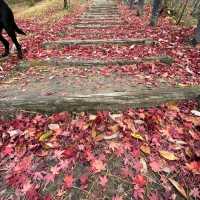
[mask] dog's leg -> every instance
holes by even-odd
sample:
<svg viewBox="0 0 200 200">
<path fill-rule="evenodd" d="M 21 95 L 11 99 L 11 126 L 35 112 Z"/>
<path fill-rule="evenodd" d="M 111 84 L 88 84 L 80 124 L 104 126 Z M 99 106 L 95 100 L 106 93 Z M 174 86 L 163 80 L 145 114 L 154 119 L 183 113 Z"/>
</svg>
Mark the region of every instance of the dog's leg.
<svg viewBox="0 0 200 200">
<path fill-rule="evenodd" d="M 5 57 L 9 55 L 9 42 L 3 37 L 1 33 L 2 33 L 2 30 L 0 30 L 0 40 L 3 44 L 5 49 L 5 51 L 1 56 L 1 57 Z"/>
<path fill-rule="evenodd" d="M 11 38 L 16 47 L 18 53 L 17 54 L 19 59 L 22 59 L 23 57 L 22 53 L 21 46 L 17 40 L 16 35 L 16 33 L 12 31 L 8 32 L 10 31 L 7 31 L 8 34 Z"/>
</svg>

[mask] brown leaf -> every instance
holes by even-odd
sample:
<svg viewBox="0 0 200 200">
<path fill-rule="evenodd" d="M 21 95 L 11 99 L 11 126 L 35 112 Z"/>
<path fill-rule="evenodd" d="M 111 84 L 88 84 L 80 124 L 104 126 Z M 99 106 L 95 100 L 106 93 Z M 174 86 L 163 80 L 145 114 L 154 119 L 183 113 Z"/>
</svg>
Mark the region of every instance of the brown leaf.
<svg viewBox="0 0 200 200">
<path fill-rule="evenodd" d="M 171 184 L 175 187 L 184 198 L 187 199 L 187 195 L 183 187 L 176 181 L 170 178 L 167 180 L 169 180 Z"/>
<path fill-rule="evenodd" d="M 150 146 L 149 148 L 148 144 L 144 143 L 146 144 L 143 144 L 140 148 L 140 150 L 144 153 L 149 155 L 151 153 Z"/>
<path fill-rule="evenodd" d="M 162 150 L 158 152 L 160 153 L 160 155 L 164 158 L 168 160 L 174 161 L 172 160 L 178 160 L 179 158 L 175 156 L 173 152 L 171 152 Z"/>
<path fill-rule="evenodd" d="M 92 129 L 92 138 L 95 139 L 97 135 L 95 128 L 94 126 Z"/>
</svg>

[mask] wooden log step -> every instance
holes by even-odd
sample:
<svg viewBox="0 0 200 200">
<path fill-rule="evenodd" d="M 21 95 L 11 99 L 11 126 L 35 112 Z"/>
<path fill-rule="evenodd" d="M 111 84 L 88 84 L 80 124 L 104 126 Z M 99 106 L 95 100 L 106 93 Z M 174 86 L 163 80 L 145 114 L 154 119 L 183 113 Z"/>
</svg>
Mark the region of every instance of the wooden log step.
<svg viewBox="0 0 200 200">
<path fill-rule="evenodd" d="M 87 13 L 96 14 L 96 13 L 99 14 L 110 14 L 108 13 L 117 14 L 115 13 L 119 14 L 120 13 L 116 10 L 117 11 L 107 10 L 108 11 L 103 10 L 105 11 L 101 10 L 103 11 L 97 10 L 88 10 Z"/>
<path fill-rule="evenodd" d="M 74 28 L 81 29 L 109 29 L 110 28 L 122 26 L 122 27 L 125 25 L 103 25 L 99 24 L 93 25 L 94 24 L 90 25 L 73 25 Z"/>
<path fill-rule="evenodd" d="M 106 15 L 102 16 L 101 14 L 101 16 L 93 15 L 83 15 L 79 18 L 82 19 L 92 19 L 97 20 L 95 19 L 101 20 L 102 19 L 103 20 L 104 19 L 117 20 L 121 18 L 120 16 Z"/>
<path fill-rule="evenodd" d="M 97 21 L 99 22 L 92 20 L 94 21 L 82 21 L 84 20 L 80 21 L 76 23 L 72 24 L 75 25 L 76 25 L 80 26 L 78 25 L 89 26 L 94 26 L 101 25 L 108 26 L 112 25 L 116 26 L 114 25 L 118 26 L 122 25 L 123 27 L 123 22 L 121 21 L 105 21 L 107 22 L 103 21 Z"/>
<path fill-rule="evenodd" d="M 112 44 L 123 45 L 134 45 L 132 44 L 139 45 L 151 45 L 156 43 L 155 41 L 149 38 L 136 39 L 132 38 L 134 39 L 109 39 L 85 40 L 64 40 L 54 41 L 50 41 L 43 43 L 43 47 L 47 48 L 54 47 L 60 47 L 76 45 L 104 45 L 109 44 L 114 45 Z"/>
<path fill-rule="evenodd" d="M 85 17 L 81 17 L 76 20 L 79 21 L 77 20 L 86 21 L 95 21 L 97 23 L 101 22 L 104 21 L 102 22 L 107 21 L 121 21 L 121 18 L 111 18 L 103 17 L 99 18 L 101 17 L 96 18 L 90 17 L 89 18 Z"/>
<path fill-rule="evenodd" d="M 81 24 L 120 24 L 125 23 L 121 20 L 97 20 L 89 19 L 87 20 L 83 19 L 85 20 L 80 20 L 76 23 Z"/>
<path fill-rule="evenodd" d="M 72 112 L 81 112 L 85 111 L 94 112 L 102 110 L 108 110 L 114 112 L 119 112 L 120 110 L 124 110 L 128 108 L 137 108 L 154 107 L 169 101 L 176 101 L 193 99 L 198 97 L 200 93 L 200 88 L 196 87 L 186 88 L 172 88 L 165 87 L 155 89 L 157 88 L 151 90 L 138 88 L 138 90 L 134 89 L 132 91 L 118 92 L 114 91 L 98 93 L 95 93 L 81 94 L 79 90 L 78 93 L 66 95 L 57 95 L 43 96 L 37 92 L 26 95 L 22 92 L 18 92 L 17 96 L 10 96 L 7 98 L 0 99 L 0 112 L 1 116 L 10 114 L 21 110 L 25 111 L 38 112 L 50 114 L 51 113 L 67 111 Z M 37 86 L 37 83 L 31 87 L 44 87 L 41 85 Z"/>
<path fill-rule="evenodd" d="M 73 66 L 80 67 L 90 67 L 88 68 L 102 66 L 116 65 L 121 66 L 126 65 L 130 65 L 143 63 L 154 62 L 160 62 L 165 64 L 170 65 L 173 63 L 173 59 L 171 57 L 167 56 L 154 56 L 150 57 L 147 57 L 139 58 L 131 60 L 122 59 L 104 60 L 89 60 L 73 59 L 69 59 L 64 57 L 58 58 L 49 58 L 41 60 L 33 60 L 28 63 L 32 66 L 35 65 L 35 66 L 39 65 L 57 66 L 61 68 L 65 68 Z"/>
<path fill-rule="evenodd" d="M 103 17 L 107 16 L 105 17 L 119 17 L 121 16 L 117 13 L 112 14 L 112 13 L 105 14 L 101 13 L 86 13 L 83 15 L 81 16 L 92 16 Z"/>
</svg>

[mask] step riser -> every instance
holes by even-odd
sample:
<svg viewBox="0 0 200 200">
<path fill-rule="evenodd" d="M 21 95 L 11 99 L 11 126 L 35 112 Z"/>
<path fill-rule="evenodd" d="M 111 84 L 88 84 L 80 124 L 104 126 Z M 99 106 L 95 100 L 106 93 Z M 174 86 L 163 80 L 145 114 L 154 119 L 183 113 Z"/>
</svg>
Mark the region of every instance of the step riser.
<svg viewBox="0 0 200 200">
<path fill-rule="evenodd" d="M 97 112 L 103 110 L 108 110 L 113 112 L 117 112 L 125 110 L 129 108 L 143 108 L 154 107 L 160 105 L 169 101 L 174 101 L 187 100 L 197 98 L 200 92 L 200 89 L 183 89 L 177 88 L 171 89 L 163 88 L 163 90 L 150 90 L 143 93 L 137 92 L 117 92 L 101 94 L 96 94 L 68 96 L 64 97 L 60 96 L 48 97 L 40 97 L 36 96 L 33 98 L 25 98 L 20 96 L 19 95 L 17 99 L 15 98 L 7 100 L 0 100 L 0 105 L 1 115 L 7 115 L 15 113 L 20 110 L 36 112 L 45 113 L 54 113 L 66 111 L 71 112 L 84 112 L 82 111 Z"/>
<path fill-rule="evenodd" d="M 54 47 L 55 48 L 68 46 L 81 45 L 134 45 L 152 45 L 156 42 L 151 39 L 145 38 L 143 39 L 128 39 L 124 40 L 120 39 L 112 40 L 62 40 L 58 41 L 46 42 L 43 44 L 43 47 L 48 48 Z"/>
<path fill-rule="evenodd" d="M 173 59 L 171 57 L 167 56 L 153 56 L 151 57 L 146 57 L 140 58 L 133 60 L 125 60 L 121 59 L 117 60 L 111 60 L 107 61 L 101 60 L 75 60 L 77 59 L 72 60 L 64 58 L 58 58 L 60 59 L 54 58 L 52 58 L 44 60 L 35 60 L 32 64 L 41 66 L 40 65 L 57 66 L 63 68 L 67 68 L 72 66 L 81 67 L 89 67 L 89 68 L 93 67 L 115 65 L 121 66 L 128 65 L 140 64 L 142 63 L 157 62 L 164 63 L 170 65 L 173 63 Z"/>
</svg>

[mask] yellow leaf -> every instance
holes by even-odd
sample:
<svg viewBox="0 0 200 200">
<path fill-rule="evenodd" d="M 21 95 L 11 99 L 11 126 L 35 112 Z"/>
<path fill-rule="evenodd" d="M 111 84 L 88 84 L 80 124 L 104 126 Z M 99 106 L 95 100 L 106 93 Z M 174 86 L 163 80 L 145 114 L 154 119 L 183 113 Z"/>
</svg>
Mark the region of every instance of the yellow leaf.
<svg viewBox="0 0 200 200">
<path fill-rule="evenodd" d="M 148 144 L 143 144 L 140 148 L 140 149 L 143 153 L 150 154 L 151 153 L 150 146 L 149 148 Z"/>
<path fill-rule="evenodd" d="M 185 199 L 187 199 L 187 195 L 184 189 L 179 183 L 174 180 L 170 178 L 169 179 L 170 183 L 174 186 Z"/>
<path fill-rule="evenodd" d="M 133 138 L 138 139 L 143 141 L 144 139 L 139 132 L 132 132 L 131 135 Z"/>
<path fill-rule="evenodd" d="M 44 142 L 50 138 L 53 134 L 52 131 L 50 131 L 43 133 L 39 138 L 40 143 L 41 142 Z"/>
<path fill-rule="evenodd" d="M 171 161 L 175 160 L 178 160 L 178 157 L 175 156 L 173 152 L 171 152 L 162 150 L 158 152 L 160 153 L 160 155 L 164 158 L 168 160 L 173 160 Z"/>
</svg>

